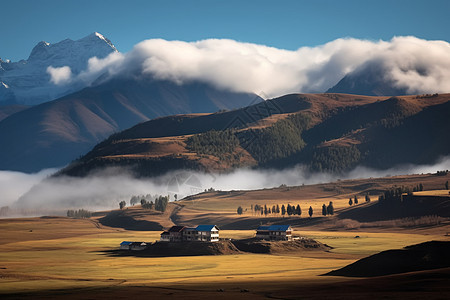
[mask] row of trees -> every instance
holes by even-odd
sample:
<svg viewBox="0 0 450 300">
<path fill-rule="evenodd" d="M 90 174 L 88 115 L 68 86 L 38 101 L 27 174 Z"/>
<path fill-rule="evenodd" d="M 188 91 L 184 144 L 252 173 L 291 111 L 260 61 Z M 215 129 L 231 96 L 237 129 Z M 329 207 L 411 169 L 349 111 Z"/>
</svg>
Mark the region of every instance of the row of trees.
<svg viewBox="0 0 450 300">
<path fill-rule="evenodd" d="M 158 211 L 164 212 L 166 209 L 169 202 L 169 196 L 161 196 L 161 195 L 155 199 L 155 202 L 152 201 L 148 202 L 147 200 L 143 199 L 141 199 L 141 207 L 145 209 L 154 209 Z"/>
<path fill-rule="evenodd" d="M 142 203 L 142 200 L 144 200 L 147 202 L 155 201 L 157 199 L 162 195 L 155 194 L 155 195 L 148 194 L 146 195 L 133 195 L 130 199 L 129 201 L 131 206 L 133 206 L 139 203 L 143 204 Z M 178 196 L 176 193 L 174 196 L 175 200 L 177 200 Z M 170 201 L 170 197 L 168 194 L 169 199 Z"/>
<path fill-rule="evenodd" d="M 424 189 L 424 188 L 422 183 L 419 184 L 413 187 L 413 192 L 423 191 Z"/>
<path fill-rule="evenodd" d="M 155 195 L 153 196 L 149 194 L 145 195 L 132 196 L 130 200 L 130 205 L 133 206 L 139 203 L 140 202 L 142 208 L 147 209 L 154 209 L 158 211 L 164 212 L 165 211 L 170 199 L 169 195 L 165 196 L 159 195 Z M 127 204 L 123 199 L 119 204 L 119 208 L 121 209 L 125 208 Z M 174 195 L 176 201 L 178 195 Z"/>
<path fill-rule="evenodd" d="M 68 210 L 67 213 L 67 217 L 76 218 L 90 218 L 92 215 L 93 214 L 89 211 L 82 209 L 78 209 L 80 210 Z"/>
<path fill-rule="evenodd" d="M 357 205 L 359 203 L 359 199 L 358 198 L 356 194 L 353 199 L 350 196 L 348 204 L 351 206 L 354 204 L 355 205 Z M 365 202 L 367 202 L 367 203 L 371 201 L 369 194 L 366 194 L 365 197 Z"/>
<path fill-rule="evenodd" d="M 264 216 L 276 214 L 286 215 L 299 215 L 299 216 L 303 213 L 299 204 L 297 204 L 297 206 L 289 204 L 288 203 L 285 207 L 284 203 L 281 207 L 278 204 L 271 207 L 266 205 L 263 206 L 258 204 L 254 205 L 252 203 L 251 208 L 252 214 L 266 215 Z M 238 214 L 239 212 L 239 207 L 238 209 Z"/>
<path fill-rule="evenodd" d="M 436 175 L 441 176 L 446 176 L 448 174 L 449 170 L 441 170 L 443 171 L 438 171 L 437 170 Z"/>
<path fill-rule="evenodd" d="M 334 215 L 334 210 L 333 203 L 334 202 L 330 201 L 328 206 L 324 204 L 322 206 L 322 215 L 325 216 L 330 215 Z M 311 215 L 309 216 L 312 216 L 312 212 Z"/>
<path fill-rule="evenodd" d="M 287 204 L 285 207 L 284 203 L 281 207 L 278 204 L 271 207 L 266 205 L 263 206 L 258 204 L 254 205 L 252 203 L 251 208 L 252 213 L 256 215 L 265 215 L 263 216 L 272 215 L 280 215 L 284 216 L 286 215 L 290 216 L 295 215 L 302 216 L 302 210 L 299 204 L 295 205 Z M 328 208 L 326 206 L 327 214 L 334 214 L 334 210 L 332 202 L 330 202 Z M 240 205 L 237 209 L 237 213 L 240 215 L 243 214 L 244 210 Z M 308 212 L 309 216 L 312 217 L 313 213 L 313 209 L 310 205 Z"/>
<path fill-rule="evenodd" d="M 381 195 L 380 195 L 378 199 L 380 204 L 402 202 L 403 200 L 403 194 L 406 194 L 411 195 L 412 193 L 410 188 L 408 187 L 402 186 L 400 187 L 394 187 L 386 191 Z"/>
</svg>

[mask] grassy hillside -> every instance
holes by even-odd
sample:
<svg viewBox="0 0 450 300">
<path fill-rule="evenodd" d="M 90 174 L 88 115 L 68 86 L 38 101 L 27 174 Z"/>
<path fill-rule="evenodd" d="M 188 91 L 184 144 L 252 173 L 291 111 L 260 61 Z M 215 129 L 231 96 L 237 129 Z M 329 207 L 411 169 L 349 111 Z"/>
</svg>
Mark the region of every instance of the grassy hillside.
<svg viewBox="0 0 450 300">
<path fill-rule="evenodd" d="M 67 167 L 62 173 L 75 176 L 82 176 L 96 169 L 111 166 L 125 166 L 140 176 L 153 176 L 175 169 L 189 169 L 209 171 L 226 171 L 240 167 L 264 167 L 281 168 L 301 163 L 307 165 L 313 171 L 322 171 L 340 173 L 351 169 L 358 165 L 364 165 L 379 169 L 385 169 L 407 163 L 416 164 L 433 163 L 437 158 L 450 154 L 450 142 L 447 135 L 450 130 L 450 94 L 389 97 L 374 97 L 338 94 L 293 94 L 270 100 L 242 109 L 212 114 L 195 114 L 174 116 L 152 120 L 116 134 L 99 144 L 90 152 Z"/>
<path fill-rule="evenodd" d="M 299 186 L 281 186 L 277 188 L 245 191 L 207 191 L 170 203 L 164 213 L 148 209 L 144 209 L 139 205 L 131 206 L 124 210 L 117 210 L 107 213 L 97 213 L 95 217 L 104 225 L 132 230 L 155 230 L 163 227 L 168 228 L 173 225 L 193 226 L 200 224 L 216 224 L 222 229 L 255 229 L 262 224 L 290 224 L 304 228 L 334 230 L 389 230 L 393 228 L 433 228 L 439 225 L 445 226 L 450 220 L 450 195 L 442 189 L 446 181 L 450 179 L 450 174 L 439 176 L 435 174 L 427 174 L 352 180 L 341 180 L 329 183 Z M 395 187 L 413 187 L 420 184 L 424 186 L 425 191 L 413 193 L 415 199 L 407 200 L 405 195 L 403 203 L 378 203 L 378 196 Z M 277 206 L 300 206 L 302 215 L 291 215 L 271 212 L 266 215 L 253 209 L 256 205 L 272 209 Z M 333 202 L 334 215 L 322 216 L 322 206 Z M 354 201 L 356 196 L 359 200 L 358 204 L 349 205 L 349 197 Z M 311 219 L 307 213 L 310 206 L 314 210 Z M 239 206 L 243 208 L 243 213 L 239 215 L 236 210 Z M 368 204 L 365 200 L 366 194 L 372 199 Z"/>
<path fill-rule="evenodd" d="M 192 82 L 181 85 L 162 80 L 117 78 L 111 81 L 89 87 L 61 98 L 20 111 L 20 107 L 16 107 L 16 113 L 10 109 L 0 108 L 0 139 L 2 143 L 0 150 L 0 169 L 34 172 L 46 168 L 63 166 L 91 149 L 98 143 L 112 134 L 153 118 L 184 113 L 208 113 L 223 109 L 233 109 L 261 101 L 255 94 L 236 93 L 220 90 L 206 84 Z"/>
</svg>

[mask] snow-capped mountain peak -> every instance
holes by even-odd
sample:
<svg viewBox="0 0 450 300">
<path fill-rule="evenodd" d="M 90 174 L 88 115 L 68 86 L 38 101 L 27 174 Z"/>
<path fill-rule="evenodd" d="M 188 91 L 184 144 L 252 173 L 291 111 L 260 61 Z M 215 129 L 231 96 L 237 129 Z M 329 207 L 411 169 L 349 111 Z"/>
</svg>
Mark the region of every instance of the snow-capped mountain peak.
<svg viewBox="0 0 450 300">
<path fill-rule="evenodd" d="M 76 76 L 82 71 L 86 69 L 88 61 L 91 57 L 103 58 L 113 52 L 118 52 L 112 42 L 97 31 L 85 37 L 77 40 L 66 39 L 57 43 L 52 44 L 45 41 L 39 42 L 32 50 L 28 59 L 17 62 L 0 61 L 0 81 L 9 87 L 9 93 L 0 93 L 0 105 L 7 103 L 36 104 L 52 100 L 65 95 L 83 87 L 79 85 L 75 86 L 65 84 L 55 84 L 61 82 L 53 79 L 54 73 L 49 73 L 47 69 L 53 70 L 63 68 L 70 71 L 71 75 Z M 69 80 L 61 81 L 67 83 L 72 82 Z"/>
</svg>

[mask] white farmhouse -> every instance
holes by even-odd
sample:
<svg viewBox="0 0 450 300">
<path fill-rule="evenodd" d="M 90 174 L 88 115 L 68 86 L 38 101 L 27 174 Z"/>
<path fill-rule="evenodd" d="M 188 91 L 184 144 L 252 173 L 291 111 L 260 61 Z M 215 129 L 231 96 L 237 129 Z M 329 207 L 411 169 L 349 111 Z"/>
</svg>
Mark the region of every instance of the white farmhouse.
<svg viewBox="0 0 450 300">
<path fill-rule="evenodd" d="M 219 241 L 219 228 L 215 225 L 199 225 L 196 227 L 197 235 L 197 240 L 200 241 L 216 242 Z"/>
</svg>

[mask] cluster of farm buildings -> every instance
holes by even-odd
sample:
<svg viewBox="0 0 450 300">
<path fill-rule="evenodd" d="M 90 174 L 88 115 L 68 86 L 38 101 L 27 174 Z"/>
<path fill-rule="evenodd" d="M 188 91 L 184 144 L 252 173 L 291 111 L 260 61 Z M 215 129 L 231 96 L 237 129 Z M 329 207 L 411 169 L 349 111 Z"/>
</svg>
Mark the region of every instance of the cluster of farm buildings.
<svg viewBox="0 0 450 300">
<path fill-rule="evenodd" d="M 160 242 L 217 242 L 220 240 L 219 233 L 220 229 L 215 225 L 199 225 L 195 227 L 177 226 L 173 226 L 168 230 L 161 233 Z M 292 240 L 292 232 L 293 230 L 290 225 L 272 225 L 268 226 L 259 226 L 256 230 L 255 238 L 266 240 L 288 241 Z M 125 241 L 120 244 L 120 248 L 124 250 L 142 250 L 147 247 L 147 243 L 143 242 L 131 242 Z"/>
</svg>

